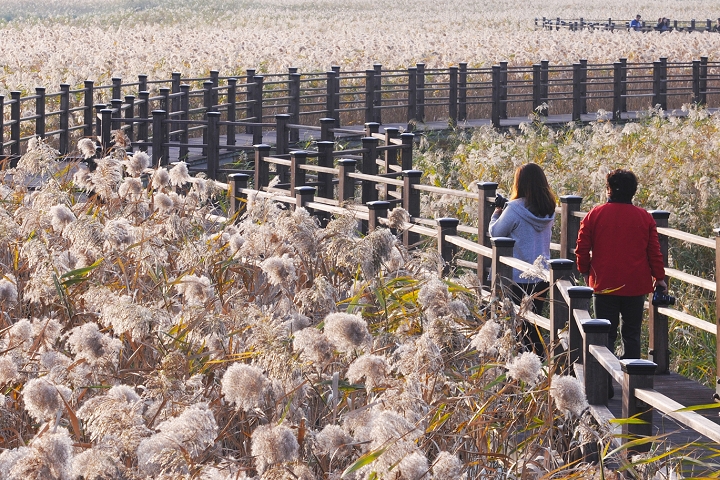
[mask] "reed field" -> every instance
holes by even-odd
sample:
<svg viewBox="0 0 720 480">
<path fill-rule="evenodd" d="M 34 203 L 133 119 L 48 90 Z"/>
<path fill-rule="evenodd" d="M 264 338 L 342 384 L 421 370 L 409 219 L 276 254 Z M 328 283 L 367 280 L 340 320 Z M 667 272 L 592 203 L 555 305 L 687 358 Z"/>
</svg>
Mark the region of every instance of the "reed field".
<svg viewBox="0 0 720 480">
<path fill-rule="evenodd" d="M 250 198 L 242 216 L 226 219 L 228 198 L 213 180 L 190 176 L 184 162 L 168 168 L 153 166 L 145 153 L 126 153 L 126 137 L 117 132 L 113 149 L 98 154 L 93 139 L 79 139 L 74 153 L 97 160 L 92 172 L 82 162 L 60 163 L 57 152 L 40 140 L 32 140 L 16 168 L 3 170 L 0 182 L 0 477 L 9 479 L 223 479 L 559 479 L 680 478 L 690 458 L 702 463 L 710 451 L 691 444 L 673 452 L 657 437 L 650 452 L 639 456 L 614 446 L 612 432 L 592 420 L 581 383 L 549 368 L 546 360 L 522 350 L 515 335 L 520 321 L 507 297 L 481 302 L 477 275 L 457 271 L 442 278 L 435 246 L 408 251 L 386 227 L 362 237 L 352 216 L 337 216 L 323 229 L 305 209 L 288 210 L 267 199 Z M 264 1 L 56 1 L 44 3 L 0 0 L 0 93 L 92 79 L 105 84 L 111 76 L 165 78 L 176 70 L 191 78 L 217 68 L 222 75 L 241 74 L 248 67 L 275 74 L 293 65 L 303 71 L 323 71 L 331 65 L 363 70 L 376 61 L 391 69 L 421 62 L 437 68 L 465 61 L 476 67 L 506 60 L 514 63 L 632 60 L 716 58 L 720 34 L 534 31 L 534 16 L 631 19 L 639 10 L 645 18 L 717 18 L 720 2 L 564 2 L 470 2 Z M 557 195 L 582 194 L 588 207 L 602 201 L 603 174 L 615 166 L 631 167 L 640 177 L 639 205 L 671 211 L 671 225 L 704 236 L 720 225 L 720 117 L 688 106 L 687 119 L 665 118 L 652 110 L 639 122 L 616 126 L 600 119 L 590 125 L 550 129 L 531 118 L 518 131 L 458 131 L 443 139 L 424 138 L 414 160 L 428 183 L 467 189 L 475 181 L 497 181 L 506 192 L 517 164 L 533 160 L 543 166 Z M 694 355 L 700 335 L 674 326 L 675 369 L 714 383 L 714 354 Z M 672 262 L 694 273 L 711 275 L 712 256 L 673 245 Z M 453 215 L 473 223 L 472 208 L 440 198 L 423 205 L 426 216 Z M 710 310 L 713 301 L 691 290 L 674 292 L 692 313 Z M 391 226 L 402 225 L 408 213 L 398 208 L 390 213 Z M 30 180 L 45 179 L 38 190 L 27 189 Z"/>
</svg>

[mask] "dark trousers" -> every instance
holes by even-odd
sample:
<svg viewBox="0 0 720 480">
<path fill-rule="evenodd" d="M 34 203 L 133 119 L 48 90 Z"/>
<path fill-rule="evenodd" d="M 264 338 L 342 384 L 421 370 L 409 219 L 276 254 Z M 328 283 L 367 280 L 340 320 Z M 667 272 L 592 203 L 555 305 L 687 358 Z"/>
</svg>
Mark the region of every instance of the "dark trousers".
<svg viewBox="0 0 720 480">
<path fill-rule="evenodd" d="M 525 295 L 537 295 L 530 304 L 531 312 L 541 315 L 545 303 L 549 286 L 549 282 L 539 282 L 535 283 L 512 283 L 511 290 L 512 299 L 515 304 L 519 305 Z M 533 351 L 540 356 L 544 358 L 544 343 L 539 333 L 537 326 L 531 322 L 523 321 L 521 335 L 521 341 L 525 351 Z"/>
<path fill-rule="evenodd" d="M 612 322 L 608 338 L 608 347 L 614 354 L 618 331 L 620 325 L 623 349 L 622 359 L 636 359 L 641 357 L 641 332 L 644 307 L 645 295 L 635 296 L 600 295 L 595 294 L 593 300 L 595 317 L 599 319 L 606 319 Z M 622 323 L 619 322 L 622 317 Z"/>
</svg>

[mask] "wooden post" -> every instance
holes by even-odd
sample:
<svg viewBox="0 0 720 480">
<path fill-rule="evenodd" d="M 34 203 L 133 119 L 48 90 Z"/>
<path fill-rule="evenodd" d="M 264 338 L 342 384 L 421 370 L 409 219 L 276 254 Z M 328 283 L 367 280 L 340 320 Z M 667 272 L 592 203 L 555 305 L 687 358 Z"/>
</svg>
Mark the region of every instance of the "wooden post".
<svg viewBox="0 0 720 480">
<path fill-rule="evenodd" d="M 692 60 L 692 90 L 693 88 L 692 102 L 699 106 L 700 102 L 700 60 Z"/>
<path fill-rule="evenodd" d="M 326 111 L 325 116 L 329 118 L 333 119 L 333 126 L 334 126 L 337 115 L 335 108 L 335 79 L 338 73 L 334 71 L 326 71 Z"/>
<path fill-rule="evenodd" d="M 664 110 L 667 110 L 666 93 L 666 86 L 664 74 L 664 68 L 661 61 L 655 61 L 653 64 L 653 107 L 658 107 Z"/>
<path fill-rule="evenodd" d="M 371 69 L 367 69 L 365 72 L 365 122 L 374 122 L 375 120 L 374 108 L 375 88 L 375 82 L 374 78 L 375 74 L 375 70 Z"/>
<path fill-rule="evenodd" d="M 657 365 L 651 361 L 639 359 L 628 359 L 620 361 L 622 370 L 625 374 L 623 379 L 622 398 L 622 418 L 638 418 L 643 423 L 636 423 L 624 422 L 622 426 L 622 443 L 627 443 L 633 440 L 633 437 L 652 437 L 652 407 L 638 400 L 635 396 L 636 388 L 652 389 L 654 385 L 654 376 Z M 650 450 L 652 441 L 644 444 L 634 446 L 627 452 L 631 454 L 640 453 Z"/>
<path fill-rule="evenodd" d="M 377 123 L 382 124 L 382 109 L 380 108 L 382 105 L 382 65 L 377 63 L 373 65 L 374 74 L 373 79 L 374 86 L 373 87 L 374 96 L 373 97 L 373 104 L 374 108 L 373 121 Z"/>
<path fill-rule="evenodd" d="M 164 154 L 164 144 L 166 144 L 164 132 L 165 128 L 165 124 L 166 112 L 163 110 L 154 110 L 152 113 L 153 124 L 152 147 L 152 165 L 169 165 L 169 159 Z"/>
<path fill-rule="evenodd" d="M 559 332 L 566 327 L 569 316 L 569 308 L 562 295 L 558 284 L 559 280 L 568 280 L 572 282 L 574 261 L 566 259 L 553 259 L 548 262 L 550 269 L 550 311 L 549 315 L 550 325 L 550 344 L 554 349 L 553 356 L 556 360 L 553 362 L 559 365 L 561 369 L 565 369 L 566 363 L 564 355 L 565 352 L 560 343 Z"/>
<path fill-rule="evenodd" d="M 216 110 L 212 100 L 212 96 L 213 82 L 208 80 L 203 83 L 203 96 L 204 118 L 207 122 L 209 112 L 210 113 Z M 203 128 L 203 145 L 208 145 L 209 142 L 208 137 L 208 130 Z M 202 155 L 208 155 L 207 147 L 202 147 Z"/>
<path fill-rule="evenodd" d="M 379 133 L 379 130 L 380 124 L 375 122 L 365 122 L 364 125 L 365 136 L 369 137 L 376 133 Z"/>
<path fill-rule="evenodd" d="M 349 177 L 347 174 L 354 173 L 357 161 L 353 159 L 340 159 L 338 162 L 339 176 L 338 191 L 339 203 L 354 202 L 355 196 L 355 183 L 354 179 Z"/>
<path fill-rule="evenodd" d="M 36 113 L 35 126 L 35 135 L 41 138 L 45 138 L 45 124 L 46 116 L 45 118 L 46 89 L 43 87 L 35 87 L 36 95 L 36 102 L 35 106 L 36 108 L 35 115 Z"/>
<path fill-rule="evenodd" d="M 377 147 L 379 140 L 374 137 L 362 137 L 362 147 L 364 151 L 361 168 L 362 173 L 368 175 L 377 175 L 378 171 L 376 160 L 377 160 Z M 375 182 L 364 180 L 361 183 L 361 188 L 362 194 L 361 199 L 361 203 L 365 204 L 369 202 L 378 200 L 378 193 Z"/>
<path fill-rule="evenodd" d="M 144 74 L 139 74 L 138 77 L 138 92 L 143 91 L 148 91 L 147 84 L 148 86 L 148 75 Z"/>
<path fill-rule="evenodd" d="M 255 80 L 254 79 L 256 71 L 255 69 L 246 69 L 245 84 L 246 82 L 246 119 L 250 121 L 250 120 L 254 115 L 254 105 L 255 95 L 254 97 Z M 246 125 L 245 133 L 249 134 L 253 133 L 253 127 L 250 125 Z"/>
<path fill-rule="evenodd" d="M 252 103 L 254 120 L 258 125 L 252 126 L 253 140 L 253 144 L 258 144 L 262 143 L 263 136 L 261 123 L 263 122 L 263 86 L 264 76 L 256 76 L 252 79 L 254 80 L 253 99 L 253 105 Z"/>
<path fill-rule="evenodd" d="M 561 247 L 560 254 L 561 258 L 566 258 L 575 261 L 575 250 L 580 224 L 580 219 L 573 214 L 579 211 L 582 200 L 582 197 L 573 195 L 560 196 L 561 206 Z"/>
<path fill-rule="evenodd" d="M 285 155 L 289 153 L 289 131 L 288 124 L 290 120 L 290 115 L 286 114 L 275 114 L 276 124 L 276 150 L 275 148 L 276 155 Z"/>
<path fill-rule="evenodd" d="M 181 99 L 180 95 L 181 89 L 180 87 L 182 82 L 181 78 L 182 76 L 180 72 L 171 72 L 171 92 L 173 95 L 171 103 L 170 108 L 172 112 L 176 112 L 181 111 Z M 181 129 L 180 124 L 174 123 L 171 128 L 171 131 L 177 131 Z M 175 134 L 170 138 L 174 141 L 179 140 L 179 134 Z M 178 119 L 177 115 L 175 118 Z"/>
<path fill-rule="evenodd" d="M 405 132 L 400 135 L 401 140 L 402 144 L 401 157 L 400 165 L 402 170 L 412 170 L 413 166 L 413 156 L 414 140 L 415 136 L 413 133 Z"/>
<path fill-rule="evenodd" d="M 575 319 L 574 314 L 574 310 L 589 310 L 591 300 L 593 293 L 593 289 L 589 287 L 577 286 L 568 288 L 568 295 L 570 299 L 570 303 L 568 307 L 568 326 L 569 336 L 568 340 L 569 346 L 568 348 L 569 352 L 568 366 L 571 372 L 574 365 L 577 362 L 583 363 L 583 342 L 578 323 Z"/>
<path fill-rule="evenodd" d="M 392 149 L 394 150 L 385 150 L 384 161 L 384 165 L 385 173 L 388 174 L 394 172 L 393 167 L 398 165 L 398 150 Z M 385 132 L 385 145 L 388 146 L 393 145 L 393 140 L 398 139 L 400 134 L 398 128 L 392 127 L 386 127 Z M 383 187 L 385 198 L 389 198 L 389 192 L 396 191 L 395 186 L 385 184 Z"/>
<path fill-rule="evenodd" d="M 108 108 L 104 108 L 99 111 L 101 118 L 101 144 L 104 151 L 107 152 L 112 144 L 111 126 L 112 128 L 111 121 L 113 110 Z"/>
<path fill-rule="evenodd" d="M 291 72 L 289 76 L 289 97 L 290 97 L 288 109 L 288 113 L 290 116 L 290 123 L 295 124 L 299 124 L 300 102 L 300 74 L 296 72 Z M 295 128 L 291 128 L 289 135 L 290 143 L 297 143 L 299 140 L 299 130 Z"/>
<path fill-rule="evenodd" d="M 135 116 L 135 95 L 126 95 L 123 101 L 126 106 L 124 111 L 125 125 L 126 125 L 125 132 L 131 144 L 127 149 L 132 150 L 132 142 L 134 142 L 135 138 L 134 132 L 135 124 L 134 120 Z"/>
<path fill-rule="evenodd" d="M 478 190 L 478 242 L 487 247 L 491 247 L 489 232 L 489 224 L 494 208 L 493 201 L 487 199 L 490 197 L 495 197 L 498 184 L 494 182 L 480 182 L 477 184 Z M 477 272 L 483 285 L 489 286 L 492 280 L 491 271 L 491 258 L 479 255 L 477 257 Z"/>
<path fill-rule="evenodd" d="M 500 61 L 500 81 L 499 85 L 500 105 L 500 119 L 507 119 L 508 91 L 508 61 Z"/>
<path fill-rule="evenodd" d="M 297 187 L 305 186 L 306 182 L 306 171 L 300 167 L 306 164 L 308 152 L 301 150 L 290 152 L 291 161 L 290 174 L 290 184 L 289 188 L 290 192 L 294 192 Z"/>
<path fill-rule="evenodd" d="M 237 78 L 229 78 L 227 81 L 227 122 L 236 122 L 237 118 L 236 116 L 237 110 L 236 106 L 237 100 Z M 226 128 L 226 145 L 236 145 L 236 129 L 235 124 L 229 123 Z"/>
<path fill-rule="evenodd" d="M 69 145 L 69 118 L 70 100 L 69 96 L 70 84 L 61 84 L 59 116 L 59 128 L 60 132 L 59 141 L 59 150 L 61 154 L 68 154 L 70 150 Z M 2 144 L 2 140 L 0 137 L 0 145 Z"/>
<path fill-rule="evenodd" d="M 368 231 L 371 232 L 381 226 L 379 219 L 382 218 L 387 218 L 388 211 L 390 206 L 390 203 L 386 201 L 373 201 L 367 203 L 368 211 L 369 215 L 368 226 Z"/>
<path fill-rule="evenodd" d="M 501 103 L 500 82 L 501 74 L 499 65 L 492 65 L 492 76 L 491 103 L 492 107 L 491 112 L 491 119 L 492 125 L 496 128 L 500 128 L 501 108 Z"/>
<path fill-rule="evenodd" d="M 335 118 L 322 118 L 318 121 L 320 121 L 321 130 L 320 141 L 334 141 L 335 139 L 334 133 L 332 129 L 334 128 L 335 124 Z"/>
<path fill-rule="evenodd" d="M 500 257 L 505 256 L 512 257 L 515 240 L 508 237 L 491 237 L 492 254 L 491 277 L 491 290 L 495 296 L 501 296 L 503 285 L 509 285 L 513 279 L 513 274 L 512 267 L 500 262 Z"/>
<path fill-rule="evenodd" d="M 314 200 L 315 192 L 316 191 L 315 187 L 309 186 L 299 186 L 290 191 L 294 191 L 296 200 L 295 209 L 296 210 L 300 208 L 304 208 L 308 209 L 306 205 Z M 310 209 L 307 211 L 312 215 L 315 213 Z"/>
<path fill-rule="evenodd" d="M 107 104 L 94 104 L 95 118 L 95 136 L 100 139 L 102 144 L 102 137 L 103 133 L 102 128 L 102 118 L 101 111 L 107 108 Z"/>
<path fill-rule="evenodd" d="M 581 93 L 582 95 L 581 86 L 582 83 L 581 80 L 582 75 L 581 66 L 579 63 L 575 63 L 571 66 L 573 67 L 572 92 L 572 115 L 571 117 L 573 121 L 581 121 Z"/>
<path fill-rule="evenodd" d="M 416 63 L 417 70 L 417 74 L 416 78 L 417 82 L 417 112 L 416 119 L 420 122 L 425 122 L 425 63 Z"/>
<path fill-rule="evenodd" d="M 94 81 L 90 80 L 85 80 L 84 83 L 83 93 L 84 99 L 84 124 L 83 135 L 90 138 L 93 134 L 94 120 L 93 116 L 94 112 Z"/>
<path fill-rule="evenodd" d="M 318 159 L 318 165 L 327 168 L 332 168 L 334 161 L 333 152 L 334 146 L 334 142 L 330 141 L 317 141 Z M 319 172 L 317 175 L 319 185 L 318 186 L 318 197 L 330 199 L 334 198 L 333 189 L 333 175 L 330 173 Z"/>
<path fill-rule="evenodd" d="M 408 213 L 412 217 L 416 218 L 420 216 L 420 191 L 412 187 L 419 184 L 422 176 L 422 172 L 418 170 L 403 170 L 403 177 L 404 182 L 403 189 L 403 207 Z M 403 232 L 403 243 L 406 248 L 414 247 L 420 242 L 420 237 L 418 233 L 407 230 Z"/>
<path fill-rule="evenodd" d="M 458 67 L 452 65 L 449 69 L 449 123 L 453 126 L 457 125 L 458 117 Z"/>
<path fill-rule="evenodd" d="M 541 64 L 533 64 L 533 112 L 539 115 L 541 106 L 543 102 L 541 91 Z"/>
<path fill-rule="evenodd" d="M 649 360 L 657 364 L 658 368 L 657 373 L 669 373 L 670 358 L 669 343 L 668 316 L 658 313 L 658 307 L 654 306 L 650 301 L 648 325 L 649 323 Z M 650 212 L 655 220 L 657 227 L 668 227 L 670 212 L 657 210 Z M 668 267 L 668 238 L 664 235 L 659 235 L 660 246 L 664 262 L 664 266 Z"/>
<path fill-rule="evenodd" d="M 437 220 L 437 239 L 438 251 L 443 261 L 443 265 L 440 274 L 444 276 L 449 275 L 452 269 L 457 251 L 457 246 L 454 244 L 446 241 L 447 236 L 457 236 L 457 228 L 459 224 L 459 220 L 454 218 L 441 218 Z"/>
<path fill-rule="evenodd" d="M 18 156 L 20 155 L 21 119 L 21 91 L 11 91 L 11 121 L 12 123 L 10 131 L 12 144 L 11 149 L 11 153 L 14 157 L 11 161 L 11 167 L 17 167 Z"/>
<path fill-rule="evenodd" d="M 460 62 L 459 65 L 458 88 L 458 121 L 463 121 L 467 120 L 467 62 Z"/>
<path fill-rule="evenodd" d="M 583 343 L 584 373 L 584 385 L 588 403 L 592 405 L 607 405 L 608 401 L 608 382 L 609 380 L 607 372 L 594 356 L 590 354 L 589 349 L 590 345 L 602 346 L 606 346 L 608 341 L 608 334 L 611 327 L 610 321 L 605 319 L 591 319 L 582 321 L 582 327 L 585 334 Z"/>
<path fill-rule="evenodd" d="M 180 134 L 179 138 L 180 142 L 179 159 L 186 161 L 189 155 L 189 150 L 188 146 L 189 142 L 189 126 L 187 122 L 182 122 L 180 125 Z M 186 121 L 189 120 L 189 114 L 190 104 L 189 100 L 190 90 L 190 85 L 186 84 L 181 84 L 180 89 L 181 94 L 180 101 L 181 119 Z"/>
<path fill-rule="evenodd" d="M 148 150 L 147 142 L 149 142 L 149 122 L 151 118 L 149 110 L 149 92 L 145 90 L 139 92 L 138 117 L 143 120 L 138 125 L 138 142 L 143 142 L 146 144 L 140 146 L 140 150 L 144 152 Z"/>
<path fill-rule="evenodd" d="M 708 68 L 708 57 L 703 55 L 700 59 L 700 73 L 699 77 L 700 89 L 699 103 L 703 104 L 703 105 L 707 104 L 707 90 Z"/>
<path fill-rule="evenodd" d="M 588 62 L 587 59 L 580 59 L 580 85 L 579 83 L 580 91 L 580 114 L 587 114 L 587 80 L 588 70 L 587 66 Z"/>
<path fill-rule="evenodd" d="M 121 91 L 122 85 L 122 79 L 118 77 L 113 77 L 112 79 L 111 77 L 112 88 L 111 93 L 112 91 L 112 99 L 121 99 L 122 95 Z"/>
<path fill-rule="evenodd" d="M 269 155 L 270 149 L 270 145 L 264 144 L 254 145 L 255 154 L 254 171 L 255 169 L 254 188 L 255 190 L 262 191 L 269 183 L 269 164 L 263 160 L 264 158 Z"/>
<path fill-rule="evenodd" d="M 219 165 L 220 129 L 218 123 L 220 119 L 221 112 L 207 112 L 207 119 L 208 123 L 207 128 L 208 137 L 207 158 L 207 174 L 210 179 L 217 180 L 218 176 Z"/>
<path fill-rule="evenodd" d="M 540 72 L 540 94 L 542 102 L 546 102 L 549 106 L 549 60 L 542 60 L 540 64 L 541 65 Z M 542 110 L 541 115 L 545 116 L 549 114 L 549 107 Z"/>
<path fill-rule="evenodd" d="M 229 216 L 239 218 L 246 208 L 247 204 L 247 195 L 240 190 L 247 188 L 250 176 L 242 173 L 234 173 L 228 175 L 229 212 Z"/>
<path fill-rule="evenodd" d="M 613 62 L 613 119 L 617 121 L 621 120 L 622 116 L 622 85 L 622 63 L 618 62 Z"/>
<path fill-rule="evenodd" d="M 332 106 L 334 114 L 329 116 L 335 118 L 335 127 L 340 128 L 341 126 L 341 121 L 339 109 L 340 109 L 340 71 L 341 67 L 337 65 L 331 66 L 331 70 L 335 73 L 332 84 L 333 86 L 333 104 Z"/>
<path fill-rule="evenodd" d="M 411 125 L 417 118 L 417 67 L 408 67 L 408 109 L 407 114 L 408 130 L 412 130 Z"/>
<path fill-rule="evenodd" d="M 122 113 L 123 99 L 111 99 L 111 107 L 112 111 L 111 118 L 111 130 L 120 130 L 122 127 L 121 121 L 120 121 Z"/>
</svg>

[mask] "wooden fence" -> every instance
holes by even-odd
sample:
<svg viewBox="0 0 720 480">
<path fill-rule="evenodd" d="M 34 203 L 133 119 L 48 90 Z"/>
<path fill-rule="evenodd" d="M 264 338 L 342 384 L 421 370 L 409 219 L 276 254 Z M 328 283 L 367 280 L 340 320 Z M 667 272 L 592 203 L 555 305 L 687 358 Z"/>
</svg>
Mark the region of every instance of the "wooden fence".
<svg viewBox="0 0 720 480">
<path fill-rule="evenodd" d="M 564 19 L 560 17 L 552 18 L 541 17 L 543 18 L 535 18 L 535 29 L 539 28 L 547 30 L 554 30 L 567 29 L 572 31 L 587 30 L 606 30 L 610 31 L 621 30 L 630 30 L 630 24 L 631 20 L 622 20 L 609 18 L 598 20 L 594 20 L 582 18 L 576 19 Z M 670 19 L 667 31 L 692 32 L 714 32 L 714 21 L 710 19 L 700 20 L 693 19 L 689 20 L 676 20 Z M 654 31 L 658 30 L 656 21 L 652 20 L 648 22 L 644 21 L 641 22 L 641 31 L 646 32 Z"/>
<path fill-rule="evenodd" d="M 24 96 L 18 90 L 0 98 L 0 156 L 15 161 L 23 153 L 27 141 L 34 136 L 46 139 L 63 154 L 73 153 L 72 143 L 79 137 L 98 137 L 105 148 L 112 144 L 112 131 L 122 129 L 132 141 L 132 148 L 152 152 L 154 164 L 208 158 L 211 162 L 263 142 L 263 136 L 275 130 L 285 139 L 284 129 L 289 130 L 288 144 L 298 142 L 300 128 L 316 126 L 321 118 L 334 118 L 334 127 L 360 126 L 368 122 L 397 125 L 412 131 L 425 123 L 438 121 L 453 125 L 491 123 L 494 127 L 516 126 L 534 112 L 543 121 L 561 123 L 602 119 L 618 121 L 633 119 L 650 108 L 677 109 L 688 103 L 720 108 L 720 63 L 703 58 L 689 62 L 669 62 L 664 57 L 652 63 L 629 63 L 624 59 L 608 64 L 589 64 L 585 59 L 571 65 L 551 65 L 547 60 L 530 66 L 509 66 L 507 62 L 483 68 L 470 68 L 466 62 L 444 69 L 430 69 L 421 64 L 402 70 L 383 70 L 381 64 L 364 71 L 342 71 L 337 66 L 324 73 L 300 73 L 292 67 L 288 73 L 257 75 L 253 69 L 238 77 L 222 77 L 214 70 L 208 78 L 183 78 L 176 72 L 171 79 L 152 81 L 142 74 L 136 82 L 125 83 L 119 78 L 112 79 L 112 84 L 99 86 L 88 80 L 81 89 L 62 84 L 58 93 L 47 93 L 45 87 L 36 87 L 34 95 Z M 239 141 L 250 134 L 251 141 Z"/>
<path fill-rule="evenodd" d="M 445 263 L 445 272 L 455 269 L 471 269 L 477 273 L 485 285 L 484 293 L 488 298 L 512 278 L 512 269 L 527 270 L 533 266 L 512 257 L 514 240 L 507 238 L 489 238 L 488 229 L 496 195 L 497 183 L 480 181 L 474 193 L 420 184 L 422 172 L 411 169 L 412 134 L 377 133 L 377 124 L 368 124 L 360 149 L 334 151 L 332 141 L 319 141 L 316 151 L 296 151 L 289 154 L 272 155 L 269 145 L 255 145 L 255 172 L 229 173 L 227 184 L 221 184 L 228 192 L 231 216 L 242 213 L 249 196 L 268 197 L 295 207 L 303 207 L 324 222 L 332 215 L 352 212 L 360 222 L 363 231 L 368 232 L 387 224 L 388 211 L 400 205 L 410 214 L 410 221 L 396 232 L 408 247 L 434 241 Z M 575 285 L 574 250 L 580 221 L 586 213 L 579 211 L 582 197 L 562 196 L 558 212 L 561 222 L 559 243 L 550 244 L 556 258 L 551 260 L 547 278 L 551 283 L 549 317 L 524 312 L 526 319 L 549 333 L 549 345 L 557 349 L 552 357 L 558 368 L 573 373 L 583 381 L 592 412 L 600 422 L 607 423 L 613 414 L 608 410 L 608 373 L 621 385 L 623 418 L 638 414 L 640 419 L 652 419 L 648 405 L 720 444 L 720 427 L 694 411 L 681 411 L 683 406 L 653 389 L 653 376 L 669 372 L 670 361 L 668 325 L 669 318 L 719 336 L 717 317 L 713 322 L 698 318 L 675 308 L 649 305 L 649 359 L 619 360 L 606 348 L 610 321 L 592 318 L 588 311 L 593 289 Z M 423 195 L 455 196 L 477 208 L 477 225 L 463 225 L 455 218 L 424 219 L 419 211 Z M 720 267 L 720 229 L 715 239 L 700 237 L 668 227 L 669 212 L 651 211 L 657 225 L 663 254 L 667 265 L 669 240 L 673 239 L 715 250 L 716 273 Z M 668 267 L 665 272 L 669 278 L 717 292 L 718 279 L 708 280 Z M 653 423 L 624 423 L 621 431 L 626 434 L 651 436 Z M 720 304 L 716 299 L 716 318 Z M 649 444 L 634 449 L 650 448 Z"/>
</svg>

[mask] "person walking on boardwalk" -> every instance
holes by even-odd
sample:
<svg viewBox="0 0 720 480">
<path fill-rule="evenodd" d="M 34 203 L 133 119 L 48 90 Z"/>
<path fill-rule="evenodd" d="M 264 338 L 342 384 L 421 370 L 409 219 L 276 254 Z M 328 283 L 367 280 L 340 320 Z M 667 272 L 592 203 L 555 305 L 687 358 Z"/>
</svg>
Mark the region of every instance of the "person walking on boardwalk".
<svg viewBox="0 0 720 480">
<path fill-rule="evenodd" d="M 535 263 L 540 256 L 544 264 L 550 257 L 550 247 L 551 232 L 555 217 L 556 198 L 549 185 L 541 167 L 534 163 L 529 163 L 516 168 L 510 199 L 503 208 L 497 203 L 489 225 L 489 232 L 492 237 L 509 237 L 515 240 L 513 256 L 528 263 Z M 544 298 L 549 287 L 549 282 L 523 278 L 520 271 L 513 269 L 512 297 L 518 305 L 525 295 L 535 295 L 531 308 L 533 312 L 540 314 L 544 303 Z M 543 342 L 535 325 L 525 321 L 523 325 L 522 340 L 525 349 L 534 351 L 541 357 L 544 353 Z"/>
<path fill-rule="evenodd" d="M 594 289 L 594 317 L 609 320 L 612 324 L 608 340 L 608 348 L 613 352 L 618 333 L 618 327 L 622 318 L 621 330 L 623 351 L 622 358 L 631 359 L 640 358 L 641 348 L 640 339 L 645 297 L 653 291 L 653 281 L 666 291 L 664 264 L 655 221 L 647 211 L 631 204 L 638 184 L 636 175 L 629 170 L 617 169 L 607 174 L 606 181 L 607 203 L 592 208 L 581 222 L 576 248 L 577 268 L 584 278 L 587 285 Z"/>
<path fill-rule="evenodd" d="M 631 30 L 637 31 L 641 31 L 642 27 L 641 16 L 639 13 L 630 23 L 629 26 Z"/>
</svg>

